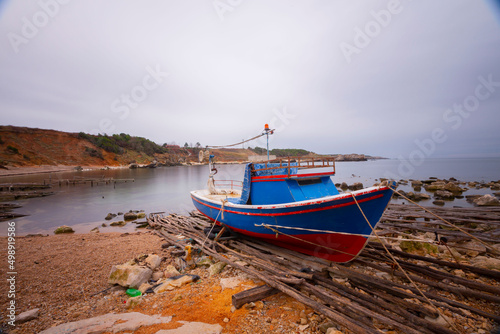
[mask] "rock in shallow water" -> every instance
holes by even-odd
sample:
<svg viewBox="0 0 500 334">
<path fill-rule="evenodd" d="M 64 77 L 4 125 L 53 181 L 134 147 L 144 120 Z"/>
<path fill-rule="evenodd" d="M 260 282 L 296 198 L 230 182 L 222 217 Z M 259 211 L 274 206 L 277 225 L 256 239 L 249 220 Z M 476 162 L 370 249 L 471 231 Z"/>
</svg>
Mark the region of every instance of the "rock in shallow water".
<svg viewBox="0 0 500 334">
<path fill-rule="evenodd" d="M 64 225 L 59 227 L 53 232 L 56 234 L 70 233 L 74 233 L 75 232 L 71 227 Z"/>
</svg>

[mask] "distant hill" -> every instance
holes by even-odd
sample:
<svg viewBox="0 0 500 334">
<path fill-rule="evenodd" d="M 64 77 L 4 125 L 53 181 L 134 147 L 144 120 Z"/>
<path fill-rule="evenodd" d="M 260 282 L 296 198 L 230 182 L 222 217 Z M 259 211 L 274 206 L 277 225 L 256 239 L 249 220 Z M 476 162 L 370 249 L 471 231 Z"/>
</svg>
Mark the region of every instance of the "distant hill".
<svg viewBox="0 0 500 334">
<path fill-rule="evenodd" d="M 144 138 L 131 136 L 124 134 L 109 136 L 95 136 L 82 133 L 70 133 L 52 130 L 9 126 L 0 126 L 0 165 L 16 167 L 44 165 L 87 166 L 123 166 L 131 163 L 148 164 L 156 160 L 167 165 L 174 165 L 188 161 L 193 154 L 189 150 L 178 147 L 171 148 L 158 145 Z"/>
<path fill-rule="evenodd" d="M 199 143 L 194 147 L 162 144 L 160 145 L 145 138 L 132 136 L 123 133 L 112 135 L 93 135 L 82 133 L 70 133 L 52 130 L 33 128 L 9 126 L 0 126 L 0 167 L 25 167 L 42 166 L 126 166 L 132 164 L 146 165 L 155 162 L 161 165 L 177 165 L 189 163 L 197 163 L 199 158 L 199 151 L 203 149 Z M 256 147 L 252 149 L 216 149 L 211 152 L 216 155 L 218 162 L 239 162 L 248 161 L 250 155 L 266 155 L 265 148 Z M 273 149 L 270 153 L 279 157 L 311 156 L 316 154 L 302 149 Z M 339 160 L 366 160 L 364 155 L 338 155 Z"/>
</svg>

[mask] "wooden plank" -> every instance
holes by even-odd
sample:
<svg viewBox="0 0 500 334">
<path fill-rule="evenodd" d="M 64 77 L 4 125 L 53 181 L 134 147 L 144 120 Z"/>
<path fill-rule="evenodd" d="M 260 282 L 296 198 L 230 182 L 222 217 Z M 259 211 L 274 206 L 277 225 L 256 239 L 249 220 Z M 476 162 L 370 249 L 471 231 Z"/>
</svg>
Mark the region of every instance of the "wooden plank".
<svg viewBox="0 0 500 334">
<path fill-rule="evenodd" d="M 232 296 L 232 303 L 235 308 L 238 309 L 247 303 L 258 301 L 268 297 L 276 294 L 280 292 L 280 291 L 267 285 L 263 285 L 253 288 L 237 293 Z"/>
</svg>

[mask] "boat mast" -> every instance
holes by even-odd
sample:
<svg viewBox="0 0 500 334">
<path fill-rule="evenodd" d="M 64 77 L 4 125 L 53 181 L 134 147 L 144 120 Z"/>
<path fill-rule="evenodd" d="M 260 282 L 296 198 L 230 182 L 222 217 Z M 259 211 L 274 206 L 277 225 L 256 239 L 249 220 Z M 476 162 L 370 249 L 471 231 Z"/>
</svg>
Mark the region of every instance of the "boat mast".
<svg viewBox="0 0 500 334">
<path fill-rule="evenodd" d="M 273 134 L 274 130 L 272 130 L 270 129 L 268 124 L 265 124 L 265 128 L 263 134 L 263 135 L 265 134 L 266 135 L 267 143 L 267 159 L 269 162 L 269 134 Z"/>
</svg>

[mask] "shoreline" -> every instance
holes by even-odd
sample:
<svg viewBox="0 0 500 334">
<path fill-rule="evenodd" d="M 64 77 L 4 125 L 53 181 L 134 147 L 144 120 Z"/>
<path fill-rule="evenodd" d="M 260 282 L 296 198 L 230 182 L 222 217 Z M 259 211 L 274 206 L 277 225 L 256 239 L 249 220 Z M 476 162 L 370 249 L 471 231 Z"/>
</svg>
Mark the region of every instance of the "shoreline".
<svg viewBox="0 0 500 334">
<path fill-rule="evenodd" d="M 129 165 L 113 166 L 104 165 L 102 166 L 98 165 L 92 166 L 72 166 L 60 165 L 56 166 L 44 165 L 39 166 L 11 167 L 8 169 L 0 169 L 0 181 L 2 177 L 12 177 L 30 175 L 38 175 L 51 173 L 70 172 L 76 172 L 78 167 L 81 167 L 83 172 L 87 171 L 100 170 L 129 169 Z M 184 163 L 179 165 L 169 166 L 163 166 L 161 167 L 195 166 L 199 166 L 208 165 L 208 163 Z M 243 164 L 248 162 L 232 161 L 224 161 L 222 162 L 218 162 L 219 165 Z M 138 167 L 141 168 L 147 168 L 145 167 Z"/>
</svg>

